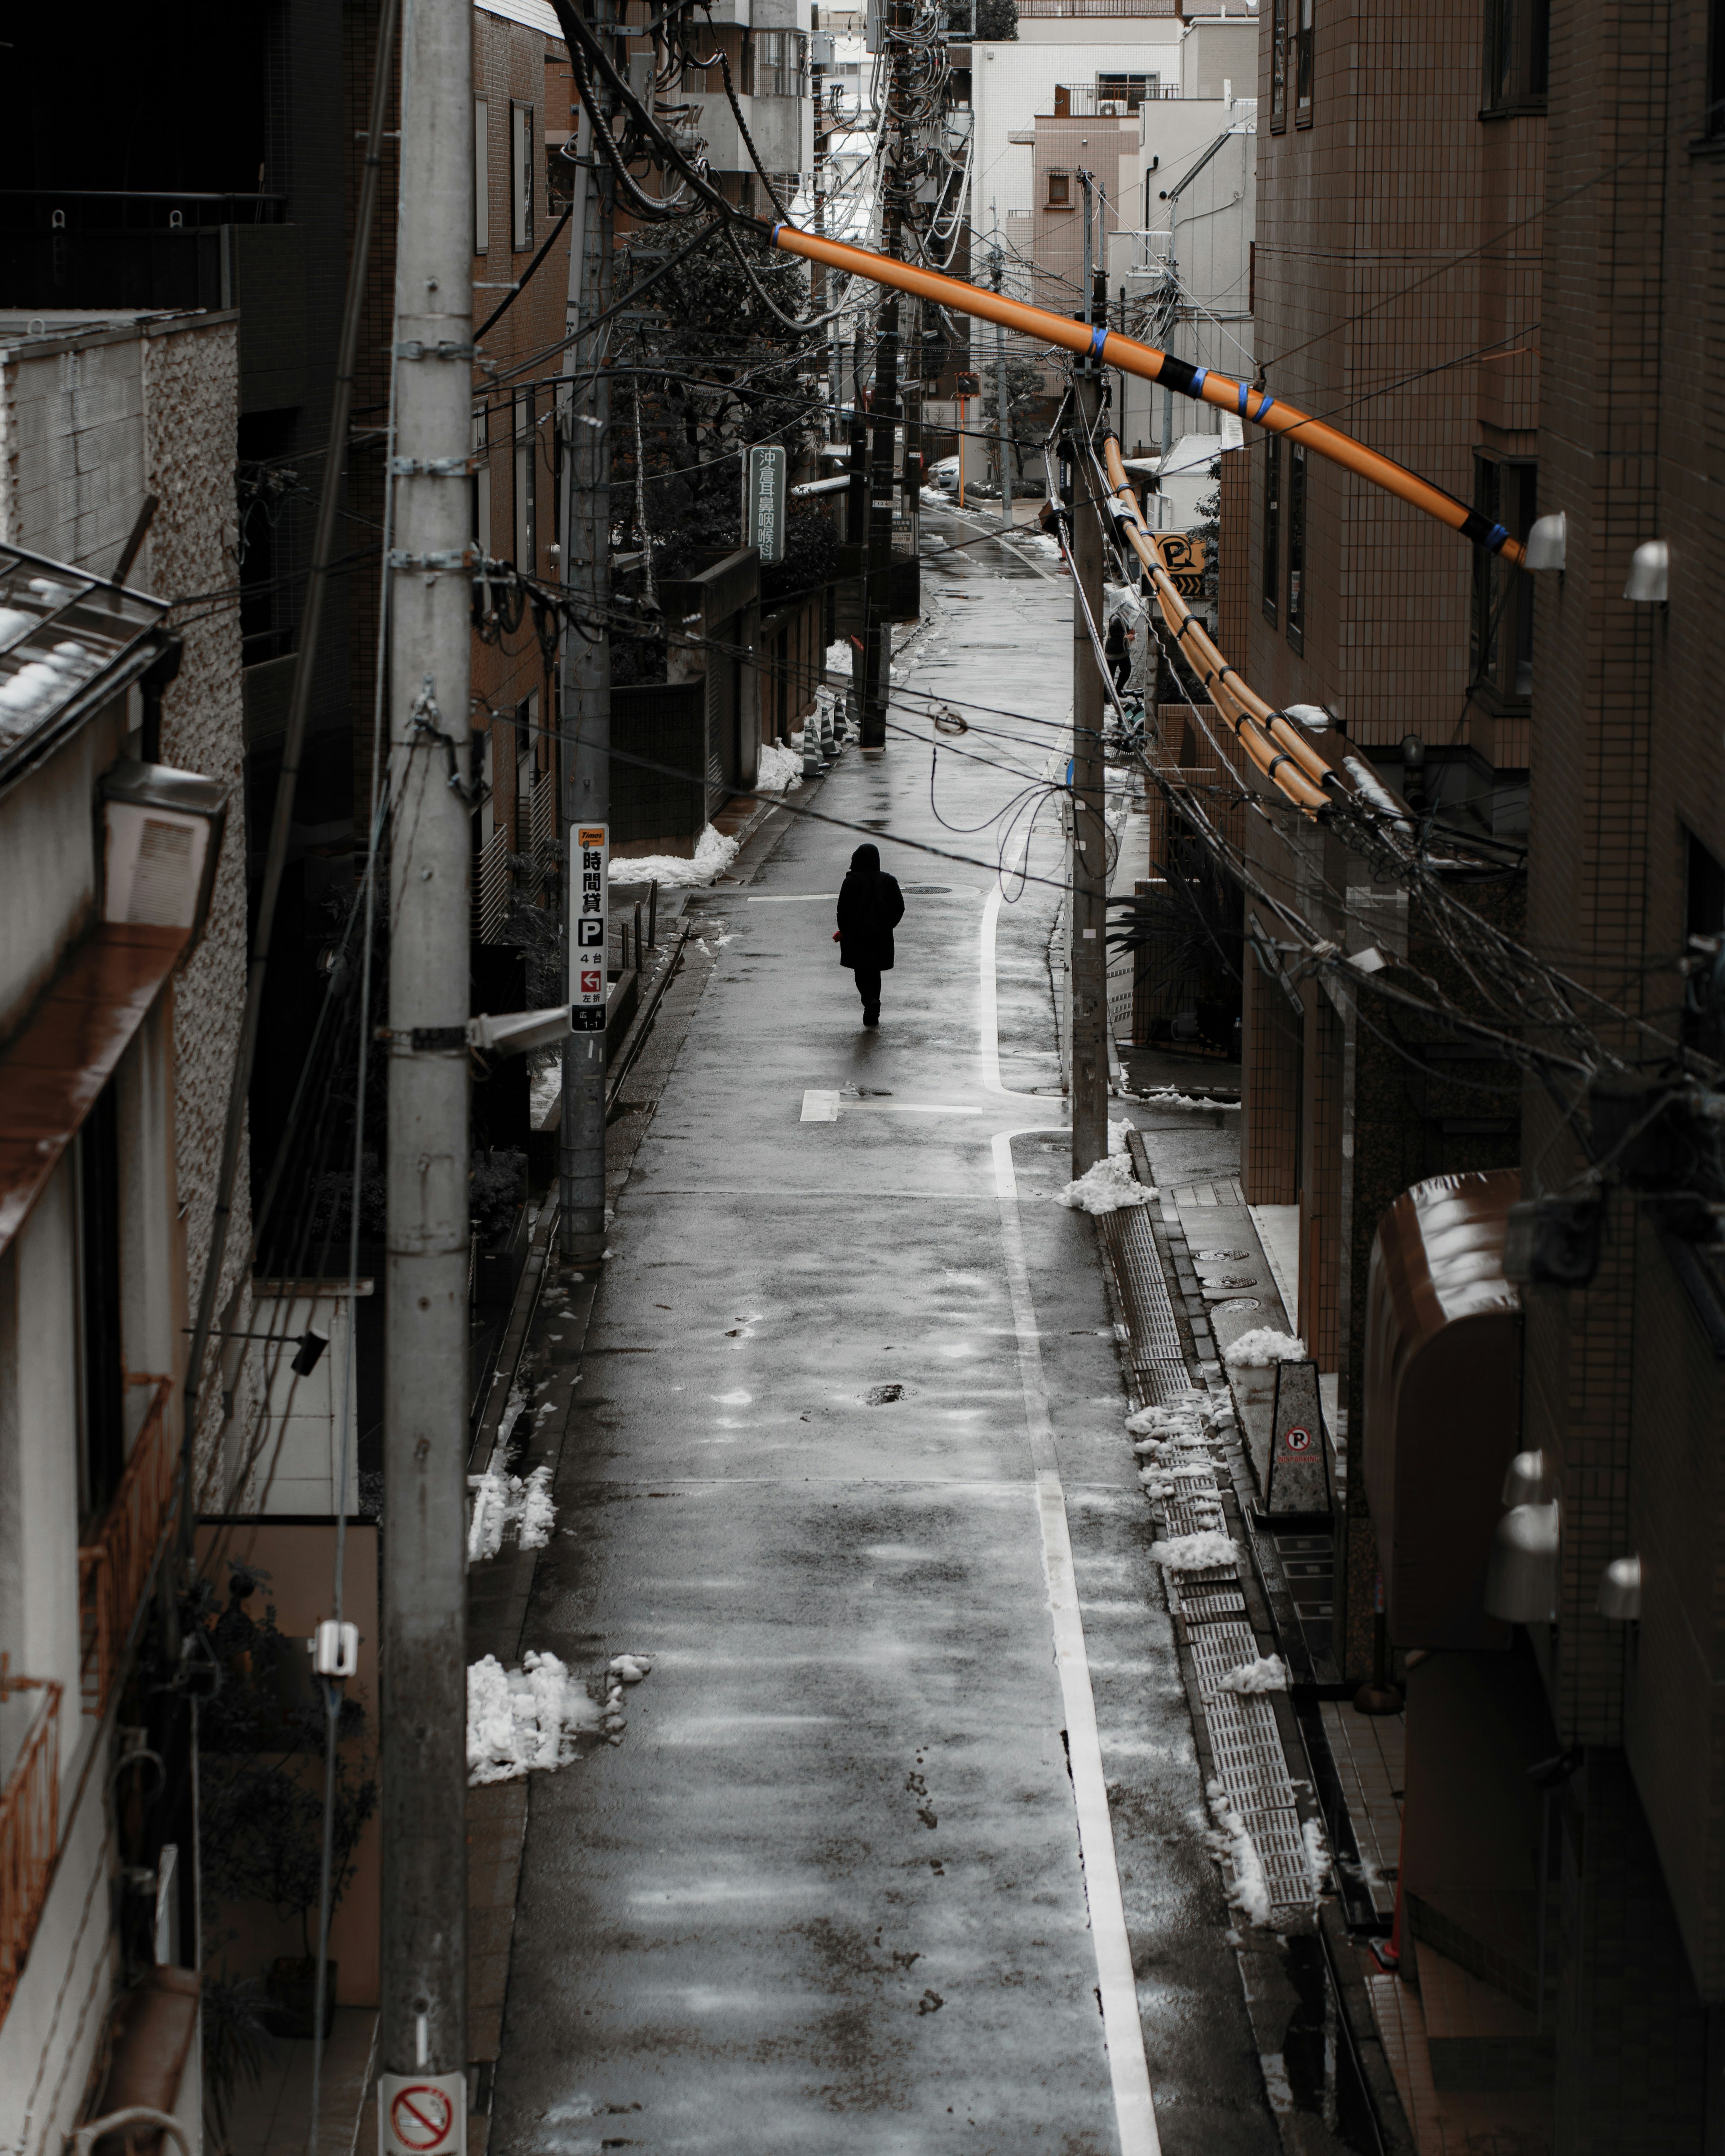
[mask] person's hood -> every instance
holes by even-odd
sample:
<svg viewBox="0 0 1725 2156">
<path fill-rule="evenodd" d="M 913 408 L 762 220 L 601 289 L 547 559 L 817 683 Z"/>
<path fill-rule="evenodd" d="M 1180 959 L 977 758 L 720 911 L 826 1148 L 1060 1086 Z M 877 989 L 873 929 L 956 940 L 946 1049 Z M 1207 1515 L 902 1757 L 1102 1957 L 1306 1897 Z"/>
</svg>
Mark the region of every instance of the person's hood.
<svg viewBox="0 0 1725 2156">
<path fill-rule="evenodd" d="M 850 866 L 850 873 L 860 875 L 878 874 L 880 869 L 880 859 L 878 847 L 870 843 L 860 845 L 855 851 Z"/>
</svg>

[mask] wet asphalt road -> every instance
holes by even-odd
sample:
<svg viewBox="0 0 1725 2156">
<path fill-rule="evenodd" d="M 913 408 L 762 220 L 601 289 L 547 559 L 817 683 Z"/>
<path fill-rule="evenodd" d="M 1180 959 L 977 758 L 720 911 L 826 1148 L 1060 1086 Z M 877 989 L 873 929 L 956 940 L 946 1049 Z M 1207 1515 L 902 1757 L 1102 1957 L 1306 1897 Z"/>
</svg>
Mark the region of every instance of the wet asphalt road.
<svg viewBox="0 0 1725 2156">
<path fill-rule="evenodd" d="M 699 901 L 720 958 L 622 1198 L 557 1489 L 561 1532 L 543 1555 L 523 1640 L 583 1666 L 631 1648 L 656 1657 L 620 1745 L 533 1784 L 490 2146 L 509 2156 L 629 2147 L 666 2152 L 1106 2152 L 1122 2148 L 1067 1752 L 1071 1692 L 1057 1675 L 1008 1240 L 1021 1233 L 1070 1547 L 1160 2144 L 1213 2156 L 1277 2148 L 1204 1820 L 1189 1724 L 1134 1470 L 1091 1222 L 1050 1202 L 1067 1173 L 1045 955 L 1056 893 L 1036 883 L 993 909 L 997 829 L 964 834 L 1035 781 L 1069 708 L 1070 593 L 990 545 L 929 574 L 936 616 L 896 670 L 907 686 L 963 702 L 972 732 L 932 759 L 926 698 L 906 693 L 880 762 L 849 752 L 817 804 L 865 830 L 794 824 L 752 880 Z M 852 846 L 866 834 L 910 891 L 879 1033 L 867 1034 L 831 941 L 832 900 Z M 805 1090 L 841 1092 L 837 1121 L 801 1122 Z M 1058 877 L 1060 852 L 1047 819 L 1029 865 Z M 999 994 L 999 1065 L 987 1053 L 985 973 Z M 994 1137 L 1004 1132 L 1017 1200 L 1004 1204 Z M 915 853 L 910 838 L 972 857 L 973 866 Z M 984 915 L 999 911 L 992 968 Z"/>
</svg>

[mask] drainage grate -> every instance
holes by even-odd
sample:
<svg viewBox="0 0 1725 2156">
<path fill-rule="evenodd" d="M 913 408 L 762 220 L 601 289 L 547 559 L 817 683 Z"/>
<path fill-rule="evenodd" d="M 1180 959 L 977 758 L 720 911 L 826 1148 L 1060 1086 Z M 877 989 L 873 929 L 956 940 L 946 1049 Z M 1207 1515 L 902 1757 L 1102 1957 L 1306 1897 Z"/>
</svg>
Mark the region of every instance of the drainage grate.
<svg viewBox="0 0 1725 2156">
<path fill-rule="evenodd" d="M 1219 1501 L 1205 1507 L 1191 1502 L 1165 1501 L 1162 1508 L 1168 1535 L 1177 1537 L 1204 1532 L 1224 1530 L 1224 1517 Z"/>
<path fill-rule="evenodd" d="M 1111 1240 L 1117 1272 L 1133 1336 L 1134 1359 L 1155 1362 L 1168 1358 L 1181 1364 L 1183 1390 L 1189 1380 L 1185 1377 L 1182 1342 L 1155 1242 L 1142 1208 L 1134 1206 L 1106 1217 L 1117 1224 Z"/>
<path fill-rule="evenodd" d="M 1190 1647 L 1200 1696 L 1207 1704 L 1222 1689 L 1221 1679 L 1234 1669 L 1258 1658 L 1256 1639 L 1248 1625 L 1224 1623 L 1209 1626 L 1192 1638 Z"/>
<path fill-rule="evenodd" d="M 1292 1810 L 1255 1810 L 1241 1814 L 1257 1850 L 1266 1873 L 1272 1904 L 1281 1907 L 1310 1907 L 1315 1897 L 1302 1830 L 1297 1815 Z"/>
<path fill-rule="evenodd" d="M 1180 1577 L 1176 1597 L 1171 1596 L 1178 1612 L 1188 1620 L 1189 1624 L 1202 1624 L 1229 1618 L 1244 1618 L 1245 1603 L 1237 1581 L 1225 1584 L 1189 1584 L 1190 1576 L 1170 1575 L 1170 1583 Z"/>
</svg>

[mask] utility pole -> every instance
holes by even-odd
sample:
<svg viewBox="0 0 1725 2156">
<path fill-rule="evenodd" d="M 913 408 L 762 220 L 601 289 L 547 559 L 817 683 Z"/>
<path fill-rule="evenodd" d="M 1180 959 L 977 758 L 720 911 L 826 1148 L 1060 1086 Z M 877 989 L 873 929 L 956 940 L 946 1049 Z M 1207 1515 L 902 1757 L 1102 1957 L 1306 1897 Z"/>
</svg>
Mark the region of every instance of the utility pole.
<svg viewBox="0 0 1725 2156">
<path fill-rule="evenodd" d="M 899 415 L 898 377 L 901 304 L 897 292 L 889 287 L 880 305 L 872 408 L 870 501 L 863 590 L 864 674 L 860 741 L 865 756 L 884 753 L 891 677 L 891 622 L 886 619 L 891 576 L 896 429 Z M 902 119 L 897 95 L 898 38 L 906 28 L 906 0 L 891 0 L 886 12 L 886 64 L 883 74 L 888 152 L 884 164 L 881 252 L 896 259 L 902 251 Z"/>
<path fill-rule="evenodd" d="M 597 347 L 585 339 L 570 346 L 565 360 L 563 579 L 568 601 L 583 619 L 587 637 L 565 622 L 560 665 L 560 716 L 565 788 L 565 929 L 568 954 L 575 954 L 580 880 L 573 846 L 579 831 L 609 826 L 611 668 L 608 638 L 609 564 L 610 388 Z M 605 1236 L 605 1039 L 602 1010 L 579 1015 L 600 1020 L 596 1029 L 570 1033 L 565 1041 L 559 1150 L 561 1255 L 570 1264 L 594 1264 L 603 1257 Z M 571 330 L 604 311 L 611 293 L 614 181 L 591 141 L 581 175 L 586 191 L 584 213 L 568 266 Z M 598 0 L 589 18 L 602 30 L 610 18 L 607 0 Z M 601 87 L 602 108 L 608 114 L 608 94 Z M 600 948 L 602 972 L 608 954 Z"/>
<path fill-rule="evenodd" d="M 998 454 L 1001 483 L 1003 524 L 1009 528 L 1013 521 L 1011 459 L 1011 431 L 1009 415 L 1006 330 L 1004 324 L 996 322 L 995 331 L 997 389 Z M 990 254 L 991 283 L 997 294 L 1004 290 L 1004 259 L 999 242 L 998 207 L 991 198 L 991 219 L 993 228 Z"/>
<path fill-rule="evenodd" d="M 465 1474 L 468 1435 L 470 802 L 470 497 L 467 480 L 473 381 L 471 275 L 474 127 L 470 0 L 415 0 L 403 20 L 397 336 L 396 542 L 390 567 L 391 933 L 387 1214 L 384 1462 L 390 1522 L 383 1548 L 382 1776 L 382 1967 L 379 2045 L 380 2148 L 394 2149 L 390 2108 L 401 2077 L 451 2076 L 444 2095 L 465 2130 L 466 2059 Z"/>
<path fill-rule="evenodd" d="M 1075 366 L 1070 462 L 1074 477 L 1071 553 L 1074 583 L 1072 721 L 1071 1026 L 1072 1173 L 1076 1179 L 1106 1155 L 1108 1077 L 1106 924 L 1106 780 L 1102 741 L 1105 712 L 1104 686 L 1091 624 L 1099 639 L 1103 630 L 1103 542 L 1096 480 L 1089 459 L 1101 411 L 1101 382 L 1098 362 L 1086 357 Z M 1093 316 L 1093 293 L 1090 174 L 1079 174 L 1085 192 L 1084 315 L 1087 324 Z"/>
</svg>

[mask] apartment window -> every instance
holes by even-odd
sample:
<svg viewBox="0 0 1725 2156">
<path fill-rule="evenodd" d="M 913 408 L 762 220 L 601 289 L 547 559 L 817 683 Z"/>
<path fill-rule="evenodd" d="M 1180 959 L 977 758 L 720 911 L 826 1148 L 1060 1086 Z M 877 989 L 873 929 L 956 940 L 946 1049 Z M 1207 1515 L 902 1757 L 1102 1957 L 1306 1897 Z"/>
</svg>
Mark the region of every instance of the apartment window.
<svg viewBox="0 0 1725 2156">
<path fill-rule="evenodd" d="M 529 105 L 511 103 L 511 244 L 515 251 L 524 251 L 532 247 L 534 234 L 534 142 L 533 108 Z"/>
<path fill-rule="evenodd" d="M 489 105 L 485 100 L 475 100 L 474 108 L 474 250 L 476 255 L 485 255 L 488 251 L 490 224 L 489 151 Z"/>
<path fill-rule="evenodd" d="M 1294 649 L 1303 652 L 1304 610 L 1304 560 L 1306 550 L 1307 502 L 1307 450 L 1301 443 L 1290 443 L 1287 501 L 1287 572 L 1286 635 Z"/>
<path fill-rule="evenodd" d="M 1050 171 L 1047 175 L 1046 206 L 1052 208 L 1065 208 L 1071 207 L 1070 189 L 1070 173 L 1065 172 Z"/>
<path fill-rule="evenodd" d="M 1550 0 L 1485 0 L 1482 48 L 1483 66 L 1482 117 L 1545 109 L 1548 76 Z"/>
<path fill-rule="evenodd" d="M 1474 691 L 1495 709 L 1526 702 L 1531 697 L 1532 675 L 1533 579 L 1504 562 L 1502 557 L 1482 547 L 1476 548 L 1471 645 L 1471 681 Z M 1475 508 L 1491 523 L 1502 525 L 1517 540 L 1525 540 L 1537 513 L 1537 465 L 1531 461 L 1503 459 L 1476 452 Z"/>
<path fill-rule="evenodd" d="M 479 459 L 475 470 L 472 503 L 474 541 L 487 557 L 493 553 L 491 524 L 491 475 L 490 465 L 489 413 L 484 408 L 472 413 L 470 445 L 472 454 Z"/>
<path fill-rule="evenodd" d="M 513 447 L 515 531 L 513 558 L 520 569 L 530 575 L 536 572 L 535 542 L 535 418 L 533 394 L 530 390 L 517 397 L 514 403 L 514 439 Z"/>
<path fill-rule="evenodd" d="M 1285 128 L 1287 112 L 1287 23 L 1289 0 L 1272 0 L 1271 32 L 1271 119 L 1273 130 Z"/>
<path fill-rule="evenodd" d="M 116 1104 L 111 1084 L 100 1093 L 78 1136 L 75 1158 L 78 1224 L 80 1442 L 78 1461 L 80 1519 L 85 1530 L 103 1517 L 117 1486 L 125 1465 L 121 1282 L 120 1163 Z"/>
<path fill-rule="evenodd" d="M 1159 90 L 1159 76 L 1145 74 L 1099 74 L 1096 82 L 1096 96 L 1099 111 L 1110 105 L 1127 112 L 1136 112 L 1142 103 L 1156 97 Z"/>
<path fill-rule="evenodd" d="M 1281 530 L 1281 443 L 1279 438 L 1271 434 L 1265 441 L 1265 466 L 1262 601 L 1266 618 L 1273 625 L 1278 622 Z"/>
<path fill-rule="evenodd" d="M 756 95 L 777 97 L 784 94 L 782 75 L 783 36 L 780 32 L 765 31 L 756 34 Z"/>
<path fill-rule="evenodd" d="M 1310 125 L 1312 115 L 1314 60 L 1314 0 L 1291 0 L 1296 11 L 1295 84 L 1296 118 L 1297 125 Z"/>
</svg>

